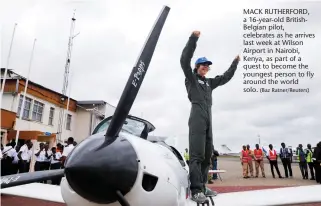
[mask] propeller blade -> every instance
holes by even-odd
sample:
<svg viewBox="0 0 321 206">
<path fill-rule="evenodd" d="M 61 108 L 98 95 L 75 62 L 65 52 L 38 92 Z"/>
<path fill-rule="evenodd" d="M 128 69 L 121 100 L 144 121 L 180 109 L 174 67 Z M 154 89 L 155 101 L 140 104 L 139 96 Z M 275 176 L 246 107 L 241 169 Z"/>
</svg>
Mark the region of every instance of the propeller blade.
<svg viewBox="0 0 321 206">
<path fill-rule="evenodd" d="M 41 181 L 48 180 L 55 178 L 63 177 L 64 175 L 64 169 L 60 169 L 58 170 L 53 170 L 41 171 L 25 173 L 20 173 L 13 175 L 1 176 L 1 187 L 2 189 L 10 187 L 32 183 Z"/>
<path fill-rule="evenodd" d="M 147 71 L 153 55 L 160 35 L 165 22 L 170 10 L 169 6 L 164 6 L 151 31 L 147 39 L 139 57 L 130 75 L 117 106 L 109 126 L 106 132 L 106 144 L 108 145 L 114 141 L 117 137 L 131 108 L 139 90 Z"/>
</svg>

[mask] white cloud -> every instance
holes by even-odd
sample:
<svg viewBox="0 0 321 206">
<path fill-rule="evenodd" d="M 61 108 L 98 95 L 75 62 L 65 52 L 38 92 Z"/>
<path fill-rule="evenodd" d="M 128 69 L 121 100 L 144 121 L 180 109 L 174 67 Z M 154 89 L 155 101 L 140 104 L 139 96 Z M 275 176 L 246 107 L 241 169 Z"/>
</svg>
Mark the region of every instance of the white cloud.
<svg viewBox="0 0 321 206">
<path fill-rule="evenodd" d="M 282 140 L 288 144 L 309 143 L 315 144 L 320 139 L 321 95 L 320 91 L 321 77 L 319 73 L 320 39 L 321 32 L 319 23 L 321 2 L 280 3 L 276 4 L 264 1 L 226 1 L 217 2 L 211 1 L 195 1 L 187 3 L 183 1 L 105 1 L 101 0 L 85 1 L 17 1 L 1 3 L 0 16 L 3 20 L 2 37 L 2 61 L 6 59 L 14 22 L 18 23 L 12 54 L 10 67 L 22 75 L 26 75 L 32 47 L 33 39 L 37 37 L 36 47 L 31 76 L 31 80 L 61 92 L 70 25 L 73 9 L 76 9 L 76 23 L 75 32 L 81 32 L 75 39 L 71 62 L 72 84 L 71 97 L 78 99 L 103 99 L 112 104 L 116 105 L 132 68 L 149 32 L 163 5 L 169 5 L 171 10 L 161 35 L 146 77 L 130 113 L 139 116 L 143 113 L 143 117 L 152 122 L 157 127 L 155 134 L 177 136 L 182 148 L 186 147 L 188 139 L 188 121 L 190 108 L 184 83 L 184 75 L 180 67 L 179 58 L 189 36 L 193 30 L 200 30 L 201 34 L 192 64 L 198 56 L 206 56 L 214 62 L 209 77 L 221 74 L 229 67 L 234 57 L 242 51 L 242 9 L 257 6 L 264 8 L 268 5 L 273 8 L 308 8 L 310 13 L 309 21 L 300 27 L 295 24 L 287 26 L 288 31 L 313 32 L 317 35 L 317 39 L 306 41 L 306 46 L 301 49 L 304 60 L 315 74 L 315 79 L 302 81 L 302 87 L 310 87 L 310 93 L 275 94 L 244 93 L 242 82 L 242 61 L 233 79 L 227 84 L 213 91 L 213 132 L 215 144 L 237 145 L 257 142 L 257 133 L 264 141 L 279 144 Z M 0 65 L 5 67 L 5 61 Z"/>
</svg>

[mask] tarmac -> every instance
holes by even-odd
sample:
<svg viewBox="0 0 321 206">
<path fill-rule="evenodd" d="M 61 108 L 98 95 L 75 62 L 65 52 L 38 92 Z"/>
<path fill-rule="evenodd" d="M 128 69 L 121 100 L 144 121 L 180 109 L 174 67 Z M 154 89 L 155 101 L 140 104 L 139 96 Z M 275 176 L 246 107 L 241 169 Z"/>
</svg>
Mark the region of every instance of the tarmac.
<svg viewBox="0 0 321 206">
<path fill-rule="evenodd" d="M 277 178 L 273 179 L 270 169 L 270 165 L 267 163 L 265 163 L 264 168 L 265 168 L 266 178 L 262 178 L 261 172 L 258 178 L 254 178 L 244 179 L 242 175 L 242 167 L 239 158 L 231 157 L 218 157 L 218 169 L 226 170 L 226 173 L 221 174 L 221 179 L 215 180 L 213 184 L 209 184 L 208 187 L 220 193 L 253 190 L 273 188 L 288 187 L 294 186 L 311 185 L 317 185 L 316 181 L 310 180 L 303 180 L 300 171 L 299 167 L 297 163 L 292 163 L 293 178 L 287 178 L 281 179 Z M 23 205 L 40 206 L 65 206 L 65 204 L 55 203 L 50 202 L 46 201 L 11 196 L 1 195 L 1 205 L 8 206 L 19 206 Z M 284 173 L 283 165 L 279 163 L 279 169 L 283 177 Z M 321 203 L 316 203 L 312 204 L 301 204 L 299 205 L 314 206 L 321 205 Z M 254 176 L 255 174 L 255 167 L 254 169 Z M 310 179 L 310 172 L 309 177 Z"/>
</svg>

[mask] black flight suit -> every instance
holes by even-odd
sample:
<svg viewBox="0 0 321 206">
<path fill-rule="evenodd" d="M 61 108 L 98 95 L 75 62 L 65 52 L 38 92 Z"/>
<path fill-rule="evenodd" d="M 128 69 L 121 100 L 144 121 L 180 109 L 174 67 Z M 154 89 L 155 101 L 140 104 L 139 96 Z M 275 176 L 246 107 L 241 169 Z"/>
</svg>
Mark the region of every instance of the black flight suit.
<svg viewBox="0 0 321 206">
<path fill-rule="evenodd" d="M 320 164 L 321 162 L 318 162 L 318 159 L 321 160 L 321 149 L 318 145 L 314 150 L 313 156 L 311 156 L 317 160 L 314 161 L 315 169 L 315 175 L 316 181 L 317 183 L 321 183 L 321 168 Z"/>
<path fill-rule="evenodd" d="M 212 91 L 217 87 L 225 84 L 233 77 L 238 64 L 238 59 L 234 59 L 230 67 L 223 75 L 219 75 L 214 78 L 208 78 L 202 77 L 192 71 L 191 62 L 197 44 L 198 38 L 192 34 L 183 50 L 180 61 L 185 77 L 185 83 L 189 99 L 192 104 L 189 121 L 188 120 L 189 130 L 189 140 L 190 162 L 189 166 L 190 170 L 190 180 L 191 184 L 190 188 L 193 195 L 202 191 L 204 192 L 205 187 L 205 183 L 207 183 L 208 173 L 212 151 L 213 140 L 212 135 L 212 114 L 211 110 L 212 102 Z"/>
<path fill-rule="evenodd" d="M 317 170 L 318 174 L 318 183 L 320 183 L 321 185 L 321 146 L 319 146 L 319 152 L 316 158 L 317 162 L 318 172 Z"/>
</svg>

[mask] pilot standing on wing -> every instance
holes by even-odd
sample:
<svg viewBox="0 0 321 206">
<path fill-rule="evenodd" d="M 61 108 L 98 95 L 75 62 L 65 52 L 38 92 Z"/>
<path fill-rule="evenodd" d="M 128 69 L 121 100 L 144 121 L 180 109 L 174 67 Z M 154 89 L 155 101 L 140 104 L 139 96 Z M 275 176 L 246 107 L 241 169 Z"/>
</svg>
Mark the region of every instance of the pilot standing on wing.
<svg viewBox="0 0 321 206">
<path fill-rule="evenodd" d="M 199 58 L 195 63 L 194 69 L 191 68 L 191 60 L 193 56 L 200 33 L 199 31 L 194 31 L 190 37 L 182 53 L 180 61 L 185 77 L 185 83 L 189 99 L 192 104 L 188 126 L 189 124 L 189 139 L 190 161 L 189 167 L 190 169 L 190 180 L 191 184 L 190 188 L 192 193 L 192 200 L 201 203 L 206 202 L 206 196 L 213 196 L 217 194 L 206 187 L 208 172 L 209 168 L 213 142 L 212 135 L 212 120 L 211 116 L 212 114 L 211 110 L 212 102 L 212 92 L 216 87 L 221 86 L 228 82 L 233 76 L 240 60 L 239 55 L 235 58 L 230 67 L 223 75 L 216 76 L 215 78 L 206 78 L 205 76 L 209 70 L 209 66 L 213 63 L 204 57 Z"/>
</svg>

